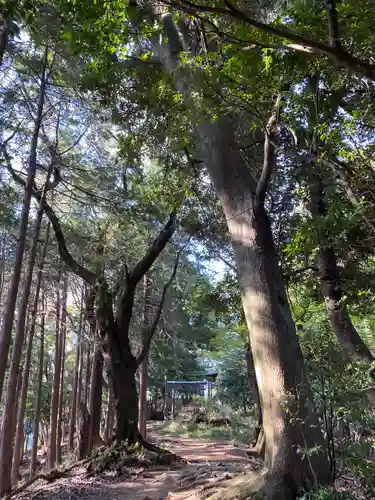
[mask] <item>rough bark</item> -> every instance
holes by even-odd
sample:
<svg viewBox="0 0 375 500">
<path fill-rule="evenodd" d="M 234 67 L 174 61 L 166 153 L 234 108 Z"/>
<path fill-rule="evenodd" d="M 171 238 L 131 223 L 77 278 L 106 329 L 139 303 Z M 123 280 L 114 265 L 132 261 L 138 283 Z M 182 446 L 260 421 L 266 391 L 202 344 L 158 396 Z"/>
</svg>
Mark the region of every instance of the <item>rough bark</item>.
<svg viewBox="0 0 375 500">
<path fill-rule="evenodd" d="M 256 438 L 258 438 L 260 431 L 262 427 L 262 414 L 260 404 L 260 400 L 258 387 L 255 372 L 253 356 L 251 350 L 249 342 L 246 347 L 246 358 L 248 377 L 249 390 L 252 397 L 253 402 L 255 406 L 255 418 L 257 422 Z"/>
<path fill-rule="evenodd" d="M 102 441 L 100 437 L 100 427 L 102 403 L 103 375 L 103 354 L 100 345 L 96 345 L 94 352 L 91 377 L 89 405 L 90 423 L 88 449 L 88 455 L 90 455 L 94 446 L 100 444 Z"/>
<path fill-rule="evenodd" d="M 41 314 L 40 337 L 39 366 L 36 385 L 36 403 L 34 415 L 33 430 L 33 437 L 31 458 L 30 467 L 30 477 L 34 476 L 36 470 L 37 460 L 37 453 L 39 433 L 39 428 L 41 404 L 41 398 L 43 374 L 44 358 L 44 344 L 45 322 L 45 303 L 44 290 L 42 290 L 41 305 Z"/>
<path fill-rule="evenodd" d="M 81 370 L 81 352 L 83 321 L 84 293 L 84 289 L 82 286 L 81 301 L 79 321 L 78 336 L 76 350 L 74 375 L 72 393 L 71 409 L 69 425 L 69 430 L 68 445 L 71 452 L 74 448 L 74 439 L 76 427 L 77 413 L 77 404 L 80 400 L 80 375 L 82 375 Z"/>
<path fill-rule="evenodd" d="M 88 406 L 91 375 L 91 342 L 87 341 L 89 342 L 86 342 L 86 351 L 85 368 L 86 366 L 85 372 L 83 402 L 85 406 Z"/>
<path fill-rule="evenodd" d="M 140 383 L 139 406 L 139 430 L 142 436 L 146 438 L 147 405 L 148 375 L 148 366 L 149 356 L 147 355 L 140 366 Z M 144 298 L 143 319 L 142 344 L 142 349 L 145 349 L 147 340 L 148 328 L 149 328 L 150 316 L 149 312 L 151 296 L 151 283 L 149 278 L 146 273 L 143 282 L 144 287 L 143 294 Z"/>
<path fill-rule="evenodd" d="M 45 52 L 41 72 L 41 81 L 37 114 L 35 119 L 34 128 L 31 141 L 26 181 L 24 185 L 24 192 L 20 220 L 15 257 L 7 293 L 6 306 L 0 339 L 0 399 L 2 396 L 5 372 L 8 358 L 13 322 L 23 260 L 29 216 L 31 198 L 37 165 L 37 150 L 40 130 L 43 117 L 43 112 L 47 79 L 46 75 L 47 59 L 47 51 Z M 4 487 L 10 489 L 10 476 Z M 6 492 L 0 484 L 0 493 Z M 2 473 L 0 470 L 0 483 L 2 478 Z M 4 463 L 5 469 L 9 466 Z M 4 474 L 8 474 L 6 469 Z"/>
<path fill-rule="evenodd" d="M 275 251 L 270 225 L 263 206 L 257 207 L 254 201 L 254 182 L 249 173 L 248 168 L 236 150 L 230 120 L 223 118 L 217 123 L 212 123 L 200 128 L 201 141 L 206 163 L 224 211 L 233 245 L 246 320 L 250 331 L 250 338 L 262 409 L 265 444 L 265 460 L 270 476 L 269 487 L 273 498 L 292 495 L 301 487 L 309 488 L 330 481 L 330 472 L 317 416 L 309 406 L 307 383 L 301 354 Z M 321 451 L 307 460 L 303 460 L 298 450 L 312 448 L 319 445 Z"/>
<path fill-rule="evenodd" d="M 17 398 L 18 394 L 15 388 L 17 384 L 17 379 L 21 376 L 21 388 L 23 382 L 20 367 L 22 352 L 22 348 L 24 344 L 26 324 L 26 317 L 31 289 L 32 279 L 36 260 L 38 244 L 43 214 L 42 204 L 40 204 L 37 214 L 32 242 L 19 305 L 15 336 L 13 344 L 11 364 L 8 378 L 7 391 L 2 429 L 0 452 L 0 478 L 1 490 L 5 492 L 9 491 L 12 483 L 12 468 L 13 450 L 16 461 L 14 472 L 14 482 L 18 481 L 18 469 L 23 440 L 23 417 L 26 400 L 27 388 L 29 372 L 29 367 L 27 361 L 27 355 L 23 375 L 26 386 L 20 390 L 21 394 L 21 400 Z M 17 411 L 21 411 L 18 436 L 16 436 L 15 449 L 12 448 L 14 435 L 16 431 L 17 419 Z M 49 179 L 48 174 L 43 195 L 43 199 L 46 194 L 46 189 Z M 30 359 L 32 345 L 31 343 L 30 350 L 29 357 Z"/>
<path fill-rule="evenodd" d="M 85 458 L 88 454 L 89 443 L 90 421 L 91 421 L 90 414 L 88 410 L 86 405 L 82 402 L 80 402 L 79 409 L 79 430 L 78 445 L 77 456 L 78 460 Z"/>
<path fill-rule="evenodd" d="M 197 116 L 196 131 L 203 158 L 224 212 L 232 242 L 245 315 L 253 356 L 261 403 L 265 441 L 265 464 L 268 470 L 267 489 L 267 498 L 274 499 L 292 498 L 301 487 L 308 489 L 331 481 L 329 465 L 317 415 L 309 404 L 309 392 L 300 349 L 278 262 L 269 221 L 263 203 L 270 174 L 276 158 L 271 138 L 275 127 L 271 122 L 271 127 L 265 131 L 264 162 L 261 182 L 256 183 L 236 144 L 233 123 L 230 117 L 222 116 L 213 122 L 209 118 L 204 124 Z M 177 88 L 184 96 L 187 104 L 195 106 L 191 99 L 192 91 L 196 90 L 194 77 L 179 67 L 179 56 L 182 46 L 171 15 L 165 12 L 157 17 L 163 21 L 169 44 L 161 47 L 161 60 L 174 78 Z M 314 448 L 319 450 L 304 460 L 303 450 Z"/>
<path fill-rule="evenodd" d="M 32 351 L 39 301 L 43 270 L 48 245 L 50 225 L 48 223 L 45 238 L 45 242 L 43 246 L 42 254 L 40 260 L 39 269 L 36 282 L 34 301 L 31 313 L 31 322 L 27 349 L 23 374 L 22 384 L 17 419 L 17 426 L 14 444 L 12 470 L 12 482 L 13 486 L 19 479 L 19 470 L 22 452 L 21 453 L 24 433 L 24 418 L 26 405 L 31 359 Z"/>
<path fill-rule="evenodd" d="M 113 433 L 113 393 L 109 385 L 108 390 L 108 400 L 106 418 L 105 425 L 104 438 L 104 442 L 107 444 L 111 441 Z"/>
<path fill-rule="evenodd" d="M 64 398 L 64 386 L 65 364 L 66 337 L 67 329 L 67 302 L 68 282 L 67 275 L 65 275 L 63 284 L 62 299 L 61 328 L 61 332 L 60 336 L 61 340 L 61 347 L 60 352 L 61 356 L 60 367 L 60 382 L 58 402 L 58 418 L 57 425 L 56 448 L 56 462 L 61 464 L 62 458 L 62 454 L 61 450 L 63 438 L 63 428 L 64 424 L 63 420 Z"/>
<path fill-rule="evenodd" d="M 53 469 L 55 465 L 56 461 L 57 426 L 59 403 L 59 399 L 61 371 L 61 327 L 60 320 L 61 310 L 60 281 L 57 286 L 56 295 L 56 321 L 55 344 L 55 349 L 54 370 L 52 390 L 51 407 L 49 431 L 48 456 L 48 465 L 49 469 Z"/>
</svg>

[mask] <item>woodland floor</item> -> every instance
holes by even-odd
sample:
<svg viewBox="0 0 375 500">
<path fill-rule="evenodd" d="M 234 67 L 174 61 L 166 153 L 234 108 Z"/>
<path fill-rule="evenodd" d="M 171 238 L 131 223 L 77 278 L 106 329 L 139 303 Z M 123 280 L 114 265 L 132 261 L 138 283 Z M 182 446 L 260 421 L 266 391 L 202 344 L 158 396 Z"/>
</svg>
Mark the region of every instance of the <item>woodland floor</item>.
<svg viewBox="0 0 375 500">
<path fill-rule="evenodd" d="M 35 482 L 21 493 L 11 498 L 20 500 L 73 500 L 77 499 L 98 500 L 197 500 L 202 498 L 202 490 L 213 485 L 215 489 L 220 488 L 220 483 L 239 475 L 256 470 L 261 466 L 260 460 L 247 456 L 245 445 L 231 441 L 221 440 L 211 440 L 199 438 L 171 436 L 163 433 L 163 425 L 153 424 L 150 429 L 149 439 L 166 448 L 185 459 L 186 463 L 169 466 L 158 466 L 151 469 L 132 469 L 125 475 L 118 476 L 108 473 L 104 476 L 92 475 L 88 474 L 85 467 L 78 467 L 73 470 L 69 477 L 56 480 L 50 483 L 40 480 Z M 361 500 L 368 498 L 360 484 L 354 477 L 346 476 L 341 480 L 341 490 L 350 491 L 354 499 Z"/>
</svg>

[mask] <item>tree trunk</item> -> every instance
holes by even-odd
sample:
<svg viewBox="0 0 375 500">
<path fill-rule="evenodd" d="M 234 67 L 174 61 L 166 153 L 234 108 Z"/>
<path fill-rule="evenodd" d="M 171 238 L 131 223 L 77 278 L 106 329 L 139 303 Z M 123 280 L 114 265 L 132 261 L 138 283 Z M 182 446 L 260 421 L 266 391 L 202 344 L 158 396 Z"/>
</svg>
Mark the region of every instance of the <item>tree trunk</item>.
<svg viewBox="0 0 375 500">
<path fill-rule="evenodd" d="M 328 317 L 339 342 L 345 351 L 349 359 L 354 360 L 360 360 L 370 362 L 374 360 L 373 355 L 360 336 L 352 322 L 348 312 L 345 306 L 342 302 L 342 291 L 340 283 L 340 273 L 338 268 L 334 249 L 332 247 L 322 245 L 319 249 L 317 257 L 317 264 L 321 285 L 321 290 L 325 303 Z M 310 173 L 310 210 L 313 217 L 324 217 L 327 212 L 322 167 L 315 161 L 311 164 Z M 315 151 L 315 159 L 318 153 Z"/>
<path fill-rule="evenodd" d="M 79 413 L 80 404 L 82 401 L 82 397 L 83 393 L 82 389 L 83 383 L 83 376 L 84 354 L 84 350 L 83 348 L 84 344 L 84 340 L 85 326 L 83 322 L 82 329 L 79 354 L 79 364 L 78 385 L 77 392 L 76 415 L 76 424 L 77 432 L 78 434 L 79 422 L 79 418 L 80 420 Z"/>
<path fill-rule="evenodd" d="M 330 481 L 330 471 L 317 415 L 309 405 L 309 393 L 300 349 L 275 251 L 269 220 L 263 207 L 257 209 L 254 198 L 255 186 L 247 166 L 241 158 L 233 136 L 233 126 L 229 119 L 222 117 L 217 122 L 204 125 L 198 129 L 205 161 L 224 211 L 232 241 L 246 319 L 248 326 L 261 403 L 265 441 L 265 460 L 270 476 L 269 488 L 274 499 L 278 494 L 289 495 L 303 487 L 311 487 Z M 320 451 L 306 460 L 300 451 L 319 446 Z"/>
<path fill-rule="evenodd" d="M 82 402 L 80 402 L 79 409 L 79 427 L 78 450 L 77 457 L 79 461 L 84 458 L 88 455 L 89 445 L 89 438 L 91 422 L 91 417 L 86 405 Z"/>
<path fill-rule="evenodd" d="M 45 258 L 47 250 L 49 238 L 50 225 L 48 223 L 47 227 L 43 249 L 38 272 L 33 306 L 31 314 L 31 323 L 27 349 L 25 363 L 25 367 L 23 371 L 23 376 L 20 399 L 17 418 L 17 427 L 13 453 L 12 476 L 12 483 L 13 485 L 19 480 L 19 470 L 22 452 L 21 454 L 24 432 L 24 418 L 26 405 L 30 368 L 33 343 L 39 302 L 39 297 Z"/>
<path fill-rule="evenodd" d="M 18 394 L 15 388 L 17 384 L 17 379 L 21 376 L 21 386 L 22 382 L 20 367 L 23 343 L 24 345 L 26 316 L 30 294 L 33 274 L 36 258 L 43 213 L 42 203 L 39 204 L 32 243 L 19 306 L 15 337 L 13 344 L 12 358 L 8 381 L 7 393 L 2 426 L 2 431 L 0 451 L 0 465 L 1 469 L 0 476 L 1 490 L 6 493 L 11 486 L 12 480 L 11 476 L 12 468 L 13 451 L 16 458 L 16 462 L 14 470 L 14 482 L 17 482 L 18 478 L 19 459 L 21 451 L 23 439 L 23 416 L 26 403 L 26 399 L 29 371 L 29 367 L 27 361 L 27 356 L 31 357 L 32 341 L 31 337 L 30 353 L 26 355 L 25 368 L 23 376 L 26 385 L 20 392 L 22 393 L 20 402 L 17 398 Z M 21 412 L 19 430 L 14 451 L 12 446 L 17 422 L 17 410 Z M 45 198 L 46 191 L 49 180 L 48 174 L 42 198 Z"/>
<path fill-rule="evenodd" d="M 273 159 L 269 157 L 273 149 L 267 132 L 265 136 L 264 167 L 259 183 L 255 181 L 235 142 L 234 123 L 230 117 L 222 116 L 213 121 L 205 116 L 206 122 L 202 124 L 201 117 L 196 116 L 196 134 L 200 144 L 203 158 L 224 212 L 232 242 L 245 315 L 248 328 L 261 404 L 265 439 L 265 463 L 267 471 L 266 495 L 271 500 L 291 498 L 302 488 L 309 489 L 332 481 L 324 442 L 317 415 L 309 404 L 309 392 L 300 349 L 278 262 L 269 221 L 264 208 L 264 199 L 267 183 L 263 176 L 266 167 Z M 188 104 L 194 107 L 191 97 L 194 90 L 201 91 L 201 81 L 180 67 L 180 54 L 183 48 L 171 14 L 164 11 L 156 16 L 163 22 L 168 44 L 160 46 L 161 60 L 175 80 L 176 85 Z M 308 451 L 313 448 L 318 451 L 313 454 Z"/>
<path fill-rule="evenodd" d="M 140 383 L 139 406 L 139 430 L 142 436 L 146 438 L 147 405 L 148 373 L 149 353 L 140 366 Z M 145 349 L 146 345 L 150 322 L 150 310 L 151 290 L 151 282 L 148 276 L 144 275 L 144 288 L 143 292 L 144 298 L 143 323 L 142 340 L 142 349 Z"/>
<path fill-rule="evenodd" d="M 3 26 L 1 27 L 0 38 L 0 66 L 1 68 L 3 62 L 5 53 L 8 46 L 9 36 L 10 27 L 9 26 L 10 21 L 7 18 L 4 22 Z"/>
<path fill-rule="evenodd" d="M 73 383 L 72 394 L 72 407 L 70 416 L 69 429 L 69 435 L 68 442 L 70 452 L 74 449 L 74 438 L 76 426 L 77 414 L 77 404 L 80 400 L 80 376 L 82 375 L 81 368 L 82 363 L 81 360 L 81 352 L 83 321 L 83 312 L 84 292 L 84 288 L 82 287 L 80 310 L 78 336 L 76 349 L 75 366 Z"/>
<path fill-rule="evenodd" d="M 255 442 L 255 447 L 258 442 L 260 435 L 264 435 L 262 427 L 262 414 L 260 402 L 259 392 L 256 378 L 255 371 L 253 356 L 250 347 L 249 342 L 246 347 L 246 358 L 248 378 L 249 390 L 252 397 L 255 409 L 254 418 L 256 419 L 257 423 L 253 442 Z"/>
<path fill-rule="evenodd" d="M 56 293 L 56 324 L 55 347 L 55 354 L 54 371 L 52 391 L 50 420 L 49 433 L 48 456 L 48 465 L 49 469 L 53 469 L 55 465 L 56 461 L 57 424 L 59 404 L 59 394 L 61 371 L 61 348 L 62 344 L 61 339 L 60 310 L 61 312 L 60 293 L 60 281 L 58 282 Z"/>
<path fill-rule="evenodd" d="M 86 407 L 88 405 L 91 374 L 91 341 L 87 341 L 86 344 L 86 365 L 85 376 L 84 389 L 83 402 Z"/>
<path fill-rule="evenodd" d="M 0 340 L 0 398 L 1 400 L 3 390 L 4 380 L 7 363 L 16 303 L 23 259 L 25 246 L 32 192 L 37 165 L 37 151 L 40 127 L 42 122 L 45 97 L 46 81 L 47 51 L 46 51 L 43 62 L 41 73 L 41 83 L 40 87 L 38 109 L 31 141 L 27 175 L 20 218 L 19 232 L 17 240 L 17 244 L 15 258 L 9 284 Z M 1 465 L 0 469 L 0 494 L 2 494 L 10 489 L 10 480 L 9 459 L 4 462 L 4 473 Z M 3 479 L 3 475 L 8 477 L 8 479 Z"/>
<path fill-rule="evenodd" d="M 56 453 L 56 459 L 57 463 L 61 463 L 62 459 L 62 454 L 61 450 L 63 438 L 63 430 L 64 424 L 63 420 L 64 400 L 64 386 L 65 364 L 66 330 L 67 332 L 67 303 L 68 281 L 66 274 L 64 278 L 62 301 L 61 328 L 61 332 L 60 336 L 61 340 L 61 347 L 60 351 L 61 357 L 60 366 L 60 382 L 58 406 L 58 419 L 57 430 Z"/>
<path fill-rule="evenodd" d="M 90 455 L 94 446 L 101 443 L 100 432 L 101 413 L 102 403 L 103 375 L 103 356 L 101 348 L 98 344 L 95 348 L 94 352 L 91 377 L 90 392 L 89 404 L 90 422 L 88 450 L 88 455 Z"/>
<path fill-rule="evenodd" d="M 108 391 L 108 400 L 106 417 L 105 426 L 104 436 L 104 440 L 106 444 L 109 444 L 112 438 L 113 434 L 113 393 L 109 384 Z"/>
<path fill-rule="evenodd" d="M 40 338 L 40 343 L 39 366 L 36 387 L 36 403 L 34 415 L 33 430 L 33 437 L 31 458 L 30 469 L 30 477 L 34 476 L 36 469 L 37 450 L 38 446 L 39 430 L 40 416 L 41 404 L 42 384 L 43 376 L 44 354 L 44 344 L 45 322 L 45 305 L 44 288 L 42 291 L 41 303 L 42 305 L 41 315 Z"/>
</svg>

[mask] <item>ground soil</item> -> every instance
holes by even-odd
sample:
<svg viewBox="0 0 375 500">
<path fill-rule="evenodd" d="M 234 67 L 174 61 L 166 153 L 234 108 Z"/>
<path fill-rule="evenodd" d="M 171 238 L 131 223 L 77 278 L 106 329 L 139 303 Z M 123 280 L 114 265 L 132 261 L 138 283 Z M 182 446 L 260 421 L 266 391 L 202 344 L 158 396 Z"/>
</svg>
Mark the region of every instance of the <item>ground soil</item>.
<svg viewBox="0 0 375 500">
<path fill-rule="evenodd" d="M 56 480 L 50 483 L 40 480 L 35 482 L 21 493 L 11 498 L 21 500 L 74 500 L 78 499 L 95 500 L 196 500 L 202 499 L 202 491 L 212 488 L 217 490 L 225 481 L 242 474 L 259 469 L 261 465 L 260 460 L 254 457 L 249 457 L 246 452 L 247 446 L 227 441 L 215 441 L 199 438 L 177 437 L 164 435 L 162 426 L 152 425 L 148 438 L 159 445 L 169 449 L 174 453 L 184 458 L 186 462 L 169 466 L 160 466 L 150 469 L 133 469 L 125 475 L 114 471 L 103 476 L 89 475 L 85 467 L 76 467 L 68 477 Z M 362 495 L 355 497 L 359 500 L 370 498 Z"/>
</svg>

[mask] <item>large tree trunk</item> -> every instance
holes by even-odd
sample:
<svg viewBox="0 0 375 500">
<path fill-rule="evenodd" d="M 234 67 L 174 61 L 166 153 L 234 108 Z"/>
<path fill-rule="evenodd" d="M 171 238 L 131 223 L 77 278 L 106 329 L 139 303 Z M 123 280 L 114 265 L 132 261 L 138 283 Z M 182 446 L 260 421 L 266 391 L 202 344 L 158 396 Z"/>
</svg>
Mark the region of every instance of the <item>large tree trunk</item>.
<svg viewBox="0 0 375 500">
<path fill-rule="evenodd" d="M 270 477 L 269 485 L 272 498 L 287 497 L 303 487 L 309 488 L 330 481 L 330 471 L 317 415 L 309 405 L 307 380 L 304 372 L 302 356 L 278 264 L 269 222 L 263 206 L 258 209 L 255 205 L 254 195 L 255 189 L 254 182 L 236 147 L 233 135 L 233 126 L 228 118 L 220 118 L 217 122 L 204 125 L 199 130 L 204 158 L 223 208 L 232 240 L 246 320 L 249 328 L 251 345 L 261 402 L 265 440 L 265 461 Z M 320 451 L 307 460 L 303 458 L 302 449 L 310 449 L 319 445 Z"/>
<path fill-rule="evenodd" d="M 61 313 L 60 280 L 57 285 L 56 296 L 56 323 L 55 346 L 54 374 L 53 379 L 51 403 L 50 423 L 49 428 L 48 459 L 48 468 L 53 469 L 56 462 L 57 425 L 60 387 L 61 369 L 61 348 L 62 344 L 61 339 L 61 332 L 60 315 Z"/>
<path fill-rule="evenodd" d="M 64 424 L 63 420 L 64 416 L 63 414 L 64 406 L 64 388 L 65 366 L 66 335 L 67 329 L 67 304 L 68 282 L 67 276 L 65 275 L 64 279 L 62 299 L 61 329 L 60 339 L 61 337 L 61 347 L 60 351 L 61 356 L 60 367 L 60 382 L 58 404 L 58 421 L 57 426 L 56 449 L 56 459 L 57 463 L 61 463 L 62 459 L 62 452 L 61 450 L 63 438 L 63 430 Z"/>
<path fill-rule="evenodd" d="M 197 116 L 196 132 L 201 148 L 204 162 L 207 168 L 224 212 L 232 242 L 245 315 L 253 356 L 261 403 L 265 441 L 265 464 L 268 470 L 267 487 L 267 499 L 277 499 L 292 498 L 302 488 L 309 488 L 332 481 L 324 442 L 317 415 L 309 404 L 309 392 L 300 349 L 278 262 L 269 221 L 264 208 L 264 197 L 274 152 L 267 132 L 265 136 L 265 150 L 264 167 L 260 181 L 256 183 L 236 144 L 233 123 L 230 117 L 222 116 L 214 121 L 207 118 L 205 123 Z M 200 84 L 192 75 L 181 69 L 179 55 L 183 48 L 171 14 L 165 11 L 157 16 L 162 19 L 169 44 L 161 46 L 161 60 L 173 76 L 179 91 L 184 95 L 186 102 L 192 106 L 191 95 L 194 90 L 200 90 Z M 314 454 L 309 454 L 308 450 L 313 448 L 318 451 Z"/>
<path fill-rule="evenodd" d="M 13 486 L 19 479 L 19 471 L 24 433 L 24 418 L 26 405 L 30 368 L 33 343 L 39 302 L 39 298 L 44 264 L 48 245 L 50 226 L 48 223 L 45 237 L 45 241 L 40 262 L 36 285 L 34 301 L 31 316 L 31 323 L 25 362 L 25 367 L 23 371 L 23 377 L 18 411 L 16 435 L 14 445 L 12 471 L 12 482 Z"/>
<path fill-rule="evenodd" d="M 45 97 L 46 81 L 47 51 L 43 61 L 41 76 L 41 82 L 37 115 L 35 122 L 34 129 L 31 141 L 27 175 L 20 218 L 19 231 L 13 269 L 9 284 L 0 340 L 0 398 L 1 400 L 3 390 L 4 380 L 7 363 L 13 323 L 24 252 L 29 216 L 30 205 L 37 164 L 37 149 L 40 129 L 42 121 Z M 4 486 L 0 485 L 0 494 L 5 492 L 4 487 L 10 489 L 10 475 L 6 472 L 9 464 L 4 463 L 5 470 L 4 475 L 8 474 L 9 478 L 6 482 Z M 2 484 L 2 474 L 0 470 L 0 480 Z"/>
<path fill-rule="evenodd" d="M 140 366 L 140 383 L 139 406 L 139 429 L 142 436 L 146 439 L 147 405 L 148 375 L 148 369 L 149 355 L 148 353 L 144 360 Z M 143 292 L 144 298 L 143 323 L 142 340 L 142 349 L 145 349 L 147 341 L 150 319 L 150 314 L 151 284 L 149 277 L 145 274 L 144 279 L 144 288 Z"/>
<path fill-rule="evenodd" d="M 43 289 L 41 300 L 41 315 L 40 338 L 40 343 L 39 366 L 36 385 L 36 403 L 34 415 L 33 430 L 33 437 L 31 458 L 30 467 L 30 475 L 31 477 L 35 474 L 39 433 L 40 415 L 41 405 L 42 383 L 43 377 L 44 355 L 44 344 L 45 322 L 45 302 L 44 291 Z"/>
</svg>

